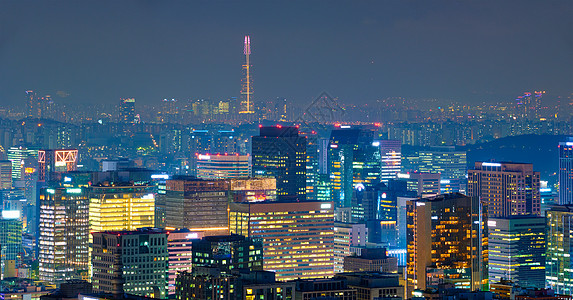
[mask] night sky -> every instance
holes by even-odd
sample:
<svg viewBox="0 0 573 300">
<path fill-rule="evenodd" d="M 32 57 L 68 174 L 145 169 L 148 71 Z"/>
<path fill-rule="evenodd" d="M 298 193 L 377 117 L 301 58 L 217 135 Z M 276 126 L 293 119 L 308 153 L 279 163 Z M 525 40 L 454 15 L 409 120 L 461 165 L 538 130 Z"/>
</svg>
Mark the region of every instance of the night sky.
<svg viewBox="0 0 573 300">
<path fill-rule="evenodd" d="M 255 101 L 283 97 L 302 103 L 325 91 L 346 103 L 362 103 L 393 96 L 451 99 L 463 101 L 504 100 L 529 90 L 544 89 L 554 95 L 569 95 L 573 90 L 573 1 L 255 1 L 0 1 L 0 105 L 18 103 L 25 98 L 24 90 L 33 89 L 43 94 L 64 91 L 70 96 L 60 101 L 84 103 L 116 103 L 120 97 L 135 97 L 140 102 L 151 104 L 165 98 L 226 98 L 238 95 L 240 90 L 243 38 L 244 34 L 251 34 Z"/>
</svg>

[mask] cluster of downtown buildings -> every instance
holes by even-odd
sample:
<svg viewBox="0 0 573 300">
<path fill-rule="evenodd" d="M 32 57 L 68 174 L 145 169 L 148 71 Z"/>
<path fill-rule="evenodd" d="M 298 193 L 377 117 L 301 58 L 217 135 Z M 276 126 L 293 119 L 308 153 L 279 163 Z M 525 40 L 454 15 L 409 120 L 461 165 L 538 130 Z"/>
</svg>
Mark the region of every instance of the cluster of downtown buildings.
<svg viewBox="0 0 573 300">
<path fill-rule="evenodd" d="M 191 299 L 404 299 L 421 296 L 432 297 L 432 290 L 446 286 L 473 291 L 497 291 L 519 287 L 533 289 L 551 288 L 556 294 L 573 295 L 573 271 L 570 260 L 573 212 L 573 140 L 559 143 L 559 195 L 550 195 L 532 164 L 512 162 L 478 162 L 468 169 L 466 153 L 451 147 L 432 147 L 407 156 L 402 155 L 402 141 L 384 139 L 376 126 L 334 126 L 324 137 L 316 130 L 295 126 L 275 125 L 256 128 L 258 132 L 247 139 L 225 131 L 229 141 L 209 143 L 230 151 L 216 153 L 205 151 L 205 144 L 195 143 L 191 162 L 175 172 L 145 168 L 138 159 L 101 157 L 98 170 L 81 168 L 82 149 L 39 149 L 32 147 L 9 147 L 0 166 L 2 213 L 0 240 L 2 277 L 35 279 L 65 289 L 71 285 L 90 283 L 83 298 L 140 297 Z M 243 143 L 247 153 L 228 143 Z"/>
</svg>

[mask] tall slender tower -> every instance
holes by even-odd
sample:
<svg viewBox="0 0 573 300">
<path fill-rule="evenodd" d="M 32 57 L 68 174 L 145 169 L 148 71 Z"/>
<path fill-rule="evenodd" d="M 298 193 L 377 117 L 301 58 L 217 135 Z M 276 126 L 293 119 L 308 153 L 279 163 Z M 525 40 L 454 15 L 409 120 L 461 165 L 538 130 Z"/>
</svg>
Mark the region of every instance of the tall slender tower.
<svg viewBox="0 0 573 300">
<path fill-rule="evenodd" d="M 250 114 L 254 113 L 252 104 L 251 99 L 251 95 L 253 94 L 251 74 L 250 73 L 251 66 L 250 63 L 250 56 L 251 52 L 250 43 L 250 36 L 245 36 L 244 41 L 244 47 L 245 63 L 243 66 L 244 76 L 242 80 L 242 84 L 241 95 L 242 95 L 241 108 L 239 113 L 244 114 Z"/>
</svg>

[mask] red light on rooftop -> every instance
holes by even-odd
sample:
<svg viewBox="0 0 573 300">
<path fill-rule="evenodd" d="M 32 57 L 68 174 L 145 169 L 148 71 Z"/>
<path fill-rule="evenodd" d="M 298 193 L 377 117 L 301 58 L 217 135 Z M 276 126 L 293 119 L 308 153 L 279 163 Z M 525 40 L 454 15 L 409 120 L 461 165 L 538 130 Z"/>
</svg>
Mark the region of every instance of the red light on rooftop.
<svg viewBox="0 0 573 300">
<path fill-rule="evenodd" d="M 278 124 L 280 125 L 275 126 L 278 128 L 282 128 L 282 125 Z"/>
<path fill-rule="evenodd" d="M 259 124 L 259 128 L 262 128 L 263 127 L 262 124 Z"/>
</svg>

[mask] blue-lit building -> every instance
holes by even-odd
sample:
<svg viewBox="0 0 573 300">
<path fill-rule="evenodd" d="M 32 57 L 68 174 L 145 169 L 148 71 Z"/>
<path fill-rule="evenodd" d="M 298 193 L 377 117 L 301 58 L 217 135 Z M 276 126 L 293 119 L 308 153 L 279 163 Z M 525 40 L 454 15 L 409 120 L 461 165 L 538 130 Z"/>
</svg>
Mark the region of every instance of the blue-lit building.
<svg viewBox="0 0 573 300">
<path fill-rule="evenodd" d="M 559 204 L 573 204 L 573 138 L 568 138 L 567 142 L 560 142 L 558 147 L 559 155 Z"/>
</svg>

